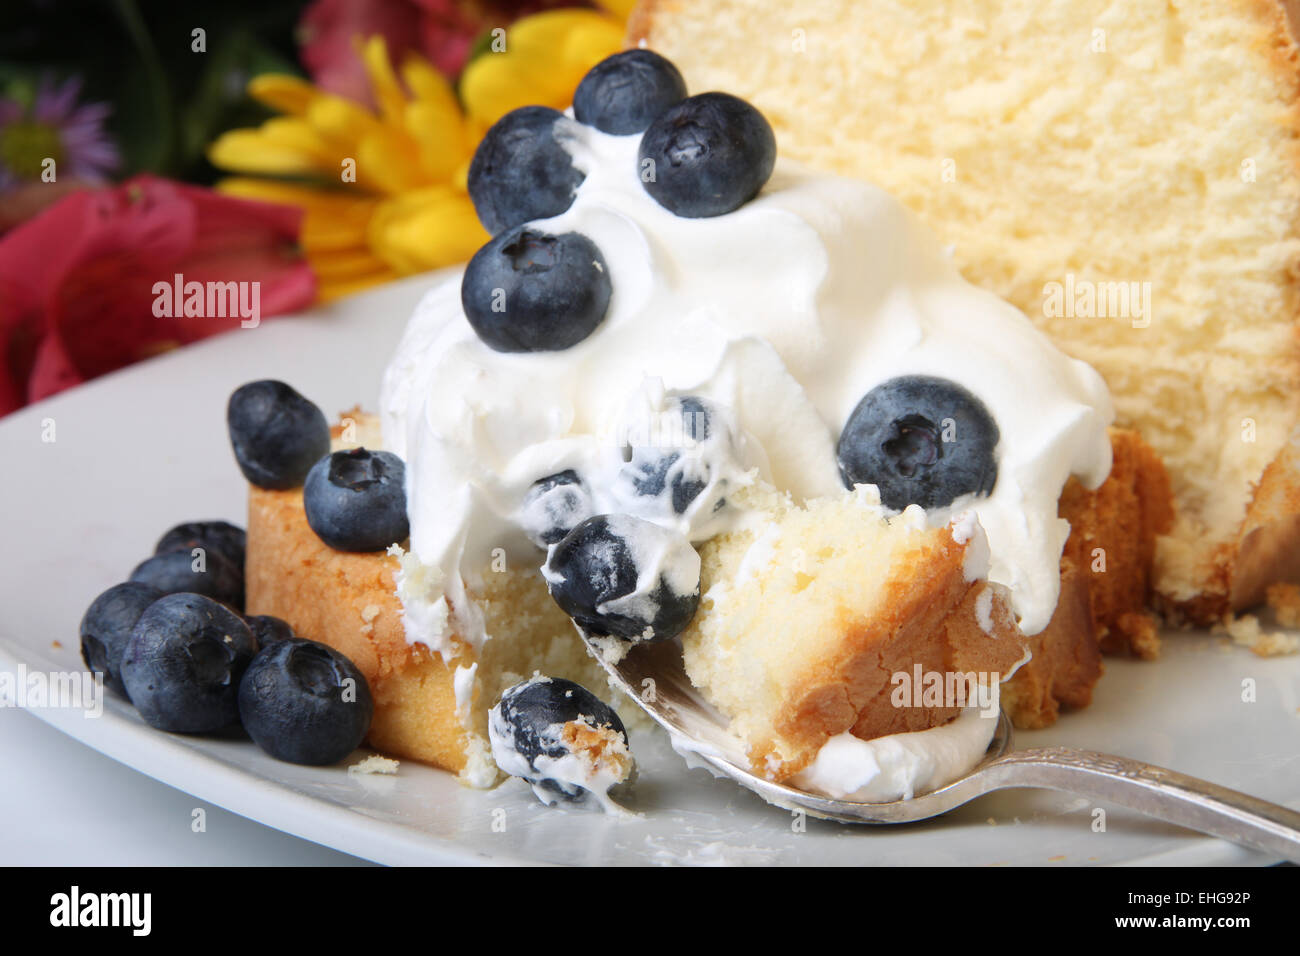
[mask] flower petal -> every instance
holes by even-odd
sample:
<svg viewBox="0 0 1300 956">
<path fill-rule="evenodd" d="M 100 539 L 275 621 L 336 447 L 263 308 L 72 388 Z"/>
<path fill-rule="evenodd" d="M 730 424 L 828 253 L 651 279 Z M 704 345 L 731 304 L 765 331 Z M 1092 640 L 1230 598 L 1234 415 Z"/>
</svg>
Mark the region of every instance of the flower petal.
<svg viewBox="0 0 1300 956">
<path fill-rule="evenodd" d="M 360 54 L 365 67 L 375 101 L 384 120 L 391 124 L 400 123 L 407 103 L 407 98 L 392 66 L 383 36 L 370 36 L 361 47 Z"/>
<path fill-rule="evenodd" d="M 624 23 L 627 21 L 638 0 L 595 0 L 597 6 L 608 12 Z"/>
<path fill-rule="evenodd" d="M 371 221 L 368 235 L 371 248 L 398 274 L 408 274 L 440 268 L 465 261 L 490 238 L 478 220 L 469 196 L 447 187 L 434 187 L 409 193 L 380 204 Z"/>
<path fill-rule="evenodd" d="M 207 155 L 213 165 L 227 170 L 274 175 L 312 175 L 329 173 L 313 151 L 275 141 L 260 130 L 238 129 L 223 133 L 208 147 Z"/>
<path fill-rule="evenodd" d="M 616 20 L 600 12 L 585 10 L 559 10 L 532 15 L 518 21 L 507 30 L 504 52 L 487 52 L 469 63 L 461 77 L 460 91 L 470 117 L 485 127 L 507 112 L 521 106 L 538 104 L 560 109 L 569 106 L 575 88 L 587 69 L 623 47 L 623 28 Z"/>
<path fill-rule="evenodd" d="M 405 116 L 405 128 L 419 148 L 420 163 L 428 182 L 448 182 L 468 156 L 472 155 L 474 145 L 459 110 L 447 110 L 443 104 L 427 100 L 421 100 L 408 104 Z"/>
<path fill-rule="evenodd" d="M 287 74 L 262 74 L 251 79 L 246 88 L 252 98 L 278 112 L 294 116 L 305 116 L 312 100 L 317 94 L 316 89 L 308 82 L 298 77 Z"/>
<path fill-rule="evenodd" d="M 318 301 L 322 303 L 330 303 L 342 297 L 400 278 L 398 274 L 390 270 L 370 274 L 353 278 L 329 281 L 322 281 L 318 287 Z"/>
<path fill-rule="evenodd" d="M 427 61 L 420 57 L 412 55 L 405 58 L 401 67 L 401 74 L 404 82 L 416 100 L 440 105 L 443 109 L 460 114 L 461 110 L 459 101 L 450 82 Z"/>
<path fill-rule="evenodd" d="M 331 94 L 320 94 L 313 99 L 307 111 L 307 119 L 320 134 L 339 148 L 350 149 L 367 132 L 380 128 L 380 124 L 374 115 L 355 103 Z"/>
<path fill-rule="evenodd" d="M 388 127 L 380 127 L 363 136 L 356 149 L 357 171 L 357 182 L 368 191 L 394 195 L 429 185 L 431 181 L 422 168 L 419 148 L 405 131 Z"/>
<path fill-rule="evenodd" d="M 372 253 L 365 246 L 356 249 L 314 253 L 310 257 L 311 266 L 321 284 L 343 282 L 383 273 L 391 272 L 387 264 Z"/>
<path fill-rule="evenodd" d="M 302 118 L 294 117 L 276 117 L 268 120 L 262 124 L 259 131 L 267 142 L 290 149 L 295 149 L 304 154 L 312 156 L 322 168 L 331 168 L 338 160 L 337 152 L 319 133 L 312 125 Z"/>
</svg>

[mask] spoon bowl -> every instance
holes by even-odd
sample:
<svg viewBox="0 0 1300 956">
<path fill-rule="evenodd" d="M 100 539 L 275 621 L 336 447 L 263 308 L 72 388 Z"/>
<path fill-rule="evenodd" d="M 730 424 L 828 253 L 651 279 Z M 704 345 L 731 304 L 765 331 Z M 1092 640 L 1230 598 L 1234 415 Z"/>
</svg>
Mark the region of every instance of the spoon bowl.
<svg viewBox="0 0 1300 956">
<path fill-rule="evenodd" d="M 700 760 L 717 774 L 728 776 L 774 805 L 842 823 L 891 824 L 914 822 L 936 817 L 995 790 L 1024 787 L 1062 791 L 1133 809 L 1157 818 L 1262 851 L 1280 859 L 1300 863 L 1300 813 L 1203 780 L 1127 758 L 1074 748 L 1056 747 L 1014 750 L 1011 723 L 1003 712 L 984 756 L 967 774 L 941 788 L 902 801 L 874 803 L 835 799 L 771 781 L 750 772 L 744 742 L 731 732 L 729 720 L 702 696 L 685 672 L 679 640 L 632 647 L 617 663 L 604 653 L 600 642 L 583 633 L 583 640 L 617 686 L 669 733 L 675 750 L 687 757 Z"/>
</svg>

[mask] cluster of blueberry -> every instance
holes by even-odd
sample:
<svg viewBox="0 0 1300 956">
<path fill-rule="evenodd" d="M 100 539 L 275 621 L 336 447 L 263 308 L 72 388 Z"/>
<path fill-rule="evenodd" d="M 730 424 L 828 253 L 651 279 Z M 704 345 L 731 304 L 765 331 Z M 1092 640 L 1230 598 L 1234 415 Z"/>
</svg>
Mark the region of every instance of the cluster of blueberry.
<svg viewBox="0 0 1300 956">
<path fill-rule="evenodd" d="M 549 550 L 542 571 L 555 602 L 588 634 L 642 643 L 665 641 L 681 633 L 693 618 L 699 603 L 699 559 L 686 535 L 671 527 L 680 517 L 701 507 L 712 513 L 724 506 L 725 482 L 716 479 L 731 451 L 730 428 L 720 408 L 698 396 L 679 396 L 664 402 L 664 415 L 681 421 L 679 426 L 662 431 L 678 437 L 682 447 L 651 442 L 632 444 L 622 450 L 625 461 L 613 481 L 609 496 L 626 507 L 619 513 L 596 514 L 594 496 L 584 477 L 570 469 L 535 481 L 526 494 L 520 512 L 521 523 L 535 543 Z M 700 498 L 709 487 L 714 491 L 705 501 Z"/>
<path fill-rule="evenodd" d="M 216 732 L 240 724 L 260 747 L 279 759 L 306 764 L 334 764 L 358 747 L 368 730 L 374 707 L 366 680 L 350 660 L 327 646 L 295 636 L 287 622 L 268 616 L 243 616 L 244 532 L 230 523 L 216 521 L 181 524 L 161 537 L 154 556 L 138 565 L 128 581 L 109 588 L 94 600 L 80 623 L 82 657 L 90 671 L 103 674 L 105 685 L 124 695 L 151 726 L 162 731 L 199 734 Z"/>
<path fill-rule="evenodd" d="M 712 513 L 723 505 L 723 483 L 715 479 L 730 448 L 730 426 L 720 408 L 698 396 L 679 396 L 664 402 L 664 416 L 680 420 L 677 427 L 652 428 L 656 435 L 676 435 L 682 444 L 631 441 L 623 451 L 624 464 L 614 479 L 614 496 L 644 517 L 623 513 L 595 514 L 595 496 L 584 477 L 570 469 L 540 479 L 529 488 L 519 513 L 524 531 L 548 553 L 542 571 L 553 599 L 587 634 L 633 644 L 665 641 L 681 633 L 693 618 L 699 603 L 699 559 L 686 535 L 667 526 L 674 519 L 702 506 Z M 594 727 L 612 727 L 627 740 L 624 728 L 615 711 L 585 688 L 566 680 L 533 678 L 507 690 L 493 710 L 489 728 L 494 753 L 500 765 L 528 781 L 543 802 L 583 802 L 589 793 L 581 783 L 547 777 L 555 762 L 570 754 L 567 744 L 556 736 L 554 727 L 581 718 Z M 715 491 L 707 500 L 700 500 L 709 487 Z"/>
<path fill-rule="evenodd" d="M 326 645 L 296 636 L 287 622 L 271 616 L 244 616 L 245 533 L 227 522 L 183 523 L 162 536 L 152 556 L 136 567 L 128 581 L 107 590 L 92 603 L 81 623 L 81 651 L 88 668 L 105 675 L 105 684 L 126 696 L 151 726 L 169 732 L 211 733 L 240 723 L 256 743 L 276 758 L 304 764 L 333 764 L 357 748 L 369 730 L 374 704 L 365 678 L 349 659 Z M 407 538 L 403 463 L 391 454 L 360 449 L 330 453 L 330 428 L 321 410 L 283 382 L 259 381 L 242 386 L 231 395 L 226 415 L 233 451 L 245 478 L 260 487 L 278 490 L 304 486 L 304 504 L 309 524 L 325 543 L 339 550 L 375 551 Z"/>
<path fill-rule="evenodd" d="M 567 144 L 580 123 L 619 137 L 640 134 L 638 174 L 648 194 L 674 214 L 695 219 L 729 213 L 755 196 L 771 175 L 776 156 L 775 135 L 764 117 L 750 103 L 725 93 L 688 95 L 681 75 L 668 60 L 648 50 L 633 50 L 613 55 L 590 70 L 575 91 L 574 120 L 555 110 L 538 106 L 523 107 L 506 114 L 488 130 L 471 163 L 467 185 L 480 220 L 494 237 L 470 260 L 462 280 L 461 297 L 466 316 L 479 337 L 491 348 L 505 352 L 555 351 L 570 348 L 590 335 L 605 318 L 612 292 L 609 270 L 601 252 L 590 239 L 574 231 L 554 236 L 528 224 L 559 215 L 569 208 L 586 175 L 574 166 Z"/>
</svg>

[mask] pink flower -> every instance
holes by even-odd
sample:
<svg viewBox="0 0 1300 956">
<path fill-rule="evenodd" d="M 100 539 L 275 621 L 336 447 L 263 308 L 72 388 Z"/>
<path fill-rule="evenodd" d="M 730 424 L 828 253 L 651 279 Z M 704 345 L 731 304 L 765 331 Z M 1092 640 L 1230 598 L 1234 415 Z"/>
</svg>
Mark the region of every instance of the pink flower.
<svg viewBox="0 0 1300 956">
<path fill-rule="evenodd" d="M 231 198 L 209 190 L 142 175 L 116 187 L 75 192 L 0 238 L 0 415 L 94 377 L 169 348 L 233 328 L 245 321 L 237 310 L 203 308 L 188 316 L 162 299 L 163 284 L 172 288 L 179 273 L 187 283 L 243 283 L 258 296 L 259 318 L 305 307 L 315 296 L 315 279 L 297 247 L 301 210 Z"/>
</svg>

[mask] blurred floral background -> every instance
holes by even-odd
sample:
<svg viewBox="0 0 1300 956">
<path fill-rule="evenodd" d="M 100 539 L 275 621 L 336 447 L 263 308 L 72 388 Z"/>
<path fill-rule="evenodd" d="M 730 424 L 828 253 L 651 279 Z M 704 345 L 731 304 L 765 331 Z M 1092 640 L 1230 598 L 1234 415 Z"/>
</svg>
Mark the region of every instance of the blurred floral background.
<svg viewBox="0 0 1300 956">
<path fill-rule="evenodd" d="M 289 313 L 404 276 L 463 262 L 487 239 L 464 188 L 468 164 L 484 131 L 506 111 L 532 102 L 564 109 L 585 70 L 621 47 L 632 0 L 311 0 L 4 0 L 0 5 L 0 415 L 142 358 L 239 326 L 240 315 L 205 315 L 158 307 L 154 286 L 182 274 L 185 281 L 259 283 L 261 318 Z"/>
</svg>

